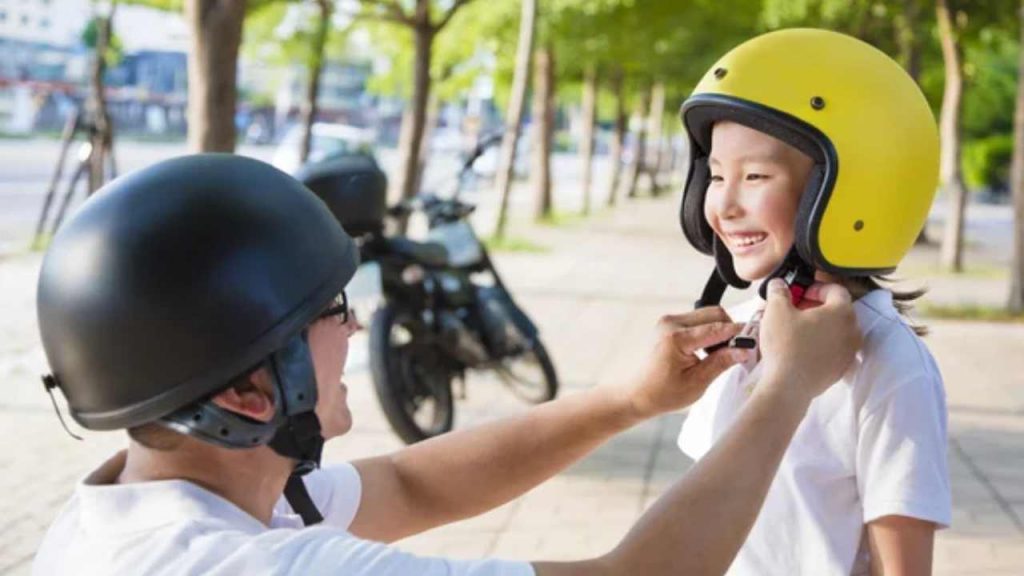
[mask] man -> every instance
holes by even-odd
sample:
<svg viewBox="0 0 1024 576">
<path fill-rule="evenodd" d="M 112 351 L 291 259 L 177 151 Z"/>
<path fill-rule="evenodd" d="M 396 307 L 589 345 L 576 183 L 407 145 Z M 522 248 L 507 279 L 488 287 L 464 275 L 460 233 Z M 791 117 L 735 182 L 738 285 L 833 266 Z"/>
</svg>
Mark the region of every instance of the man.
<svg viewBox="0 0 1024 576">
<path fill-rule="evenodd" d="M 739 331 L 718 308 L 662 318 L 660 340 L 641 378 L 628 387 L 596 389 L 542 405 L 521 416 L 435 438 L 389 455 L 316 470 L 323 440 L 345 434 L 351 422 L 341 381 L 349 337 L 357 327 L 342 292 L 358 264 L 354 244 L 315 196 L 286 175 L 258 161 L 227 155 L 197 155 L 163 162 L 112 183 L 80 210 L 52 242 L 39 282 L 40 328 L 52 371 L 46 386 L 61 388 L 76 420 L 89 429 L 129 429 L 130 444 L 85 479 L 48 533 L 34 562 L 36 574 L 83 573 L 438 575 L 711 574 L 724 572 L 752 523 L 788 441 L 812 399 L 843 372 L 859 343 L 848 293 L 832 285 L 811 294 L 824 304 L 815 310 L 795 311 L 783 286 L 774 286 L 762 325 L 765 375 L 729 436 L 651 508 L 615 549 L 598 558 L 568 563 L 445 560 L 407 555 L 385 543 L 487 511 L 520 495 L 582 457 L 611 436 L 643 420 L 693 403 L 714 377 L 739 359 L 723 348 L 702 360 L 694 353 Z"/>
</svg>

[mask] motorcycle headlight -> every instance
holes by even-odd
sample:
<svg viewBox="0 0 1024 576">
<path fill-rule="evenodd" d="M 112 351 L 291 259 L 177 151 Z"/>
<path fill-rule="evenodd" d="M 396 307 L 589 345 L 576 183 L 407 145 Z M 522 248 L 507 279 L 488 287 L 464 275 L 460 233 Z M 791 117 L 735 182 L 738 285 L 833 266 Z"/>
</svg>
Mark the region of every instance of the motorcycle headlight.
<svg viewBox="0 0 1024 576">
<path fill-rule="evenodd" d="M 421 283 L 425 276 L 425 271 L 423 267 L 417 264 L 411 264 L 403 269 L 401 273 L 402 282 L 408 285 L 413 285 Z"/>
</svg>

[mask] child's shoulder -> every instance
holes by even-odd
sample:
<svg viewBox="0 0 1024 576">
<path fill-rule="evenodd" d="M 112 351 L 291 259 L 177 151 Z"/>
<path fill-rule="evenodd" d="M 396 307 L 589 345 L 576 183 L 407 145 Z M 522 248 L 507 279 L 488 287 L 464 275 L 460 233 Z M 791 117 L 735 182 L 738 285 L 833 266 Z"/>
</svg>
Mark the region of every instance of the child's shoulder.
<svg viewBox="0 0 1024 576">
<path fill-rule="evenodd" d="M 893 392 L 905 386 L 913 386 L 922 397 L 943 393 L 942 378 L 935 360 L 923 341 L 895 308 L 891 293 L 886 290 L 875 290 L 855 302 L 855 309 L 864 340 L 861 352 L 858 356 L 859 365 L 856 370 L 855 387 L 859 390 L 864 407 L 871 411 L 872 406 L 885 401 Z"/>
</svg>

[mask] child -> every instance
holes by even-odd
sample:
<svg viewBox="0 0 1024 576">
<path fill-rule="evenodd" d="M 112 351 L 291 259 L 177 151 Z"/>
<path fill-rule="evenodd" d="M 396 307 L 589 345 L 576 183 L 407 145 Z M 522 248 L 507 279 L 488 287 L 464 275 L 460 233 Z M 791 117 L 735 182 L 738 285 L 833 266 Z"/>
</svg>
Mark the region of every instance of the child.
<svg viewBox="0 0 1024 576">
<path fill-rule="evenodd" d="M 843 283 L 852 293 L 865 344 L 855 364 L 840 381 L 813 402 L 785 456 L 754 527 L 728 573 L 732 575 L 930 574 L 934 529 L 950 524 L 951 508 L 946 453 L 946 409 L 942 380 L 934 361 L 914 329 L 900 316 L 903 302 L 921 294 L 893 294 L 874 279 L 893 270 L 910 247 L 924 223 L 937 183 L 938 139 L 931 111 L 916 85 L 889 57 L 858 40 L 830 31 L 800 29 L 770 33 L 740 45 L 715 64 L 683 106 L 682 117 L 691 141 L 691 165 L 681 213 L 685 235 L 698 249 L 715 257 L 717 267 L 698 305 L 717 305 L 727 284 L 745 288 L 752 281 L 781 276 L 792 284 L 795 300 L 813 280 Z M 679 436 L 679 447 L 695 460 L 703 456 L 731 424 L 760 376 L 756 358 L 746 366 L 735 366 L 717 379 L 691 411 Z M 747 322 L 764 304 L 756 298 L 728 312 L 735 322 Z"/>
</svg>

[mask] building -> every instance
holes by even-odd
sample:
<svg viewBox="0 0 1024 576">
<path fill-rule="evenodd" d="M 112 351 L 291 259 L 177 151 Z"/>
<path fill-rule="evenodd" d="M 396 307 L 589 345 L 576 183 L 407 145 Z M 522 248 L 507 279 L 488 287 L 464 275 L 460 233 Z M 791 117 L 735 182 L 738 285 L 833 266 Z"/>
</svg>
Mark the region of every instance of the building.
<svg viewBox="0 0 1024 576">
<path fill-rule="evenodd" d="M 0 131 L 22 133 L 37 130 L 59 130 L 68 115 L 83 104 L 88 94 L 88 73 L 93 51 L 83 44 L 83 32 L 95 13 L 96 4 L 90 0 L 0 0 Z M 144 7 L 118 5 L 114 21 L 114 32 L 121 42 L 123 58 L 106 75 L 110 111 L 120 131 L 165 132 L 169 130 L 184 132 L 184 109 L 187 91 L 187 26 L 179 14 L 167 13 Z"/>
</svg>

